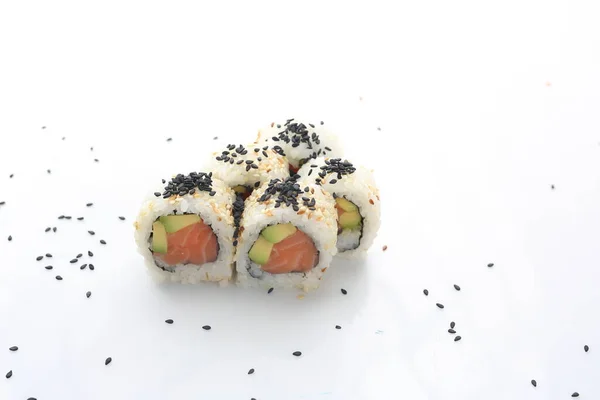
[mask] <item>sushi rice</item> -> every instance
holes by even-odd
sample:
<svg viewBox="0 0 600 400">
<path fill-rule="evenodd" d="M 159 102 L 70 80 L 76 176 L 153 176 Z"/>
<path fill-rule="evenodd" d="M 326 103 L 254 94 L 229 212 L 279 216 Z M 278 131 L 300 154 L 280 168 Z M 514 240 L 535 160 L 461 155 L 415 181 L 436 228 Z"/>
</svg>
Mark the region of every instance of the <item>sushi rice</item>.
<svg viewBox="0 0 600 400">
<path fill-rule="evenodd" d="M 276 178 L 285 178 L 289 176 L 288 164 L 287 160 L 282 154 L 271 147 L 264 149 L 265 145 L 250 144 L 246 146 L 240 145 L 229 145 L 223 149 L 212 153 L 211 157 L 204 169 L 213 173 L 213 177 L 224 181 L 228 186 L 233 187 L 240 185 L 252 188 L 257 183 L 263 183 Z M 258 168 L 248 168 L 246 161 L 252 161 Z"/>
<path fill-rule="evenodd" d="M 337 135 L 332 132 L 325 123 L 292 118 L 284 121 L 274 122 L 267 126 L 259 129 L 256 141 L 259 145 L 264 143 L 273 146 L 280 146 L 285 153 L 290 165 L 297 169 L 308 159 L 320 156 L 335 157 L 342 157 L 344 152 L 342 145 Z"/>
</svg>

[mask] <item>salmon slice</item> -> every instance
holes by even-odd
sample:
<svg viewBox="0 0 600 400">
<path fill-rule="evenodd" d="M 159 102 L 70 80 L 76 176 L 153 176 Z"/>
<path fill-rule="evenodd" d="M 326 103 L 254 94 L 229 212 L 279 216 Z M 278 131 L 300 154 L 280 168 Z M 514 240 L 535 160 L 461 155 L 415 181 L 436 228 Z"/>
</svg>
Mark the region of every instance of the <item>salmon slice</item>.
<svg viewBox="0 0 600 400">
<path fill-rule="evenodd" d="M 288 168 L 291 174 L 296 174 L 300 168 L 301 167 L 295 167 L 291 164 L 289 164 Z"/>
<path fill-rule="evenodd" d="M 169 265 L 184 264 L 190 264 L 201 265 L 208 262 L 212 262 L 217 259 L 218 249 L 218 245 L 216 236 L 210 227 L 201 221 L 188 226 L 176 232 L 167 234 L 167 253 L 163 254 L 155 253 L 156 256 Z"/>
<path fill-rule="evenodd" d="M 261 267 L 264 271 L 274 274 L 297 272 L 306 272 L 311 270 L 318 262 L 318 252 L 311 238 L 299 229 L 296 232 L 273 246 L 268 262 Z"/>
</svg>

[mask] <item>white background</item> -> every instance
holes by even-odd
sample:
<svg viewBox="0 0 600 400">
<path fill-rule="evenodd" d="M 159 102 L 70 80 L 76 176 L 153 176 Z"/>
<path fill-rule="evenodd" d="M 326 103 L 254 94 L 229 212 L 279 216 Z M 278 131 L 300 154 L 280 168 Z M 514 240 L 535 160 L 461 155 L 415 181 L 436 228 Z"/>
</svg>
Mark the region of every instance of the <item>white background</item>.
<svg viewBox="0 0 600 400">
<path fill-rule="evenodd" d="M 597 1 L 434 0 L 409 2 L 119 1 L 5 1 L 0 4 L 0 202 L 0 306 L 0 399 L 248 399 L 267 400 L 298 399 L 565 399 L 578 390 L 581 399 L 600 399 L 600 253 L 600 33 Z M 214 146 L 252 139 L 259 126 L 300 113 L 338 128 L 351 159 L 374 168 L 382 192 L 383 222 L 378 239 L 364 262 L 337 262 L 319 291 L 299 300 L 294 292 L 266 292 L 209 286 L 157 286 L 147 277 L 132 240 L 132 222 L 143 197 L 161 177 L 197 169 Z M 95 271 L 82 270 L 68 260 L 92 249 Z M 455 343 L 447 330 L 452 320 L 463 340 Z M 84 221 L 56 219 L 61 214 L 86 217 Z M 36 262 L 35 257 L 48 252 L 55 257 Z M 58 226 L 57 233 L 43 233 L 46 226 Z"/>
</svg>

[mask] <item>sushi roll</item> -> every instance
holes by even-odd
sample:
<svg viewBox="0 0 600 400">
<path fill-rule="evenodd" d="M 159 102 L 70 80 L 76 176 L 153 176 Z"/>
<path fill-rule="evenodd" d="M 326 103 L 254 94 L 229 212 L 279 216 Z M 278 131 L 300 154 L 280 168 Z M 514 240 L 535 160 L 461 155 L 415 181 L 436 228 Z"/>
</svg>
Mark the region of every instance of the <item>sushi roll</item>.
<svg viewBox="0 0 600 400">
<path fill-rule="evenodd" d="M 335 198 L 338 229 L 337 248 L 340 255 L 349 256 L 355 256 L 365 253 L 372 244 L 380 226 L 380 202 L 379 191 L 376 185 L 372 171 L 360 166 L 356 167 L 348 161 L 337 158 L 328 159 L 321 157 L 311 160 L 300 169 L 299 174 L 303 180 L 319 185 Z"/>
<path fill-rule="evenodd" d="M 225 284 L 232 278 L 234 250 L 233 242 L 234 222 L 232 211 L 235 194 L 224 182 L 212 178 L 211 174 L 193 172 L 188 175 L 179 174 L 167 183 L 162 192 L 156 192 L 144 203 L 134 224 L 136 244 L 151 274 L 159 281 L 167 280 L 184 283 L 197 283 L 201 281 L 213 281 Z"/>
<path fill-rule="evenodd" d="M 271 143 L 273 147 L 278 146 L 285 152 L 288 160 L 290 172 L 295 173 L 308 159 L 320 156 L 335 157 L 343 157 L 343 149 L 336 135 L 327 128 L 323 121 L 315 123 L 307 121 L 292 118 L 280 123 L 273 122 L 269 126 L 259 130 L 256 143 L 261 144 Z"/>
<path fill-rule="evenodd" d="M 213 171 L 213 178 L 222 180 L 237 193 L 242 194 L 244 198 L 248 197 L 252 190 L 261 184 L 275 178 L 283 179 L 289 177 L 288 164 L 284 151 L 278 146 L 275 148 L 269 145 L 261 145 L 253 144 L 245 146 L 241 145 L 229 144 L 224 149 L 214 152 L 205 170 Z"/>
<path fill-rule="evenodd" d="M 297 181 L 298 175 L 283 179 L 274 179 L 256 189 L 246 201 L 246 207 L 242 216 L 241 233 L 235 258 L 238 284 L 242 286 L 261 287 L 296 287 L 307 291 L 316 289 L 336 252 L 336 242 L 337 230 L 335 202 L 332 196 L 316 185 L 302 185 Z"/>
</svg>

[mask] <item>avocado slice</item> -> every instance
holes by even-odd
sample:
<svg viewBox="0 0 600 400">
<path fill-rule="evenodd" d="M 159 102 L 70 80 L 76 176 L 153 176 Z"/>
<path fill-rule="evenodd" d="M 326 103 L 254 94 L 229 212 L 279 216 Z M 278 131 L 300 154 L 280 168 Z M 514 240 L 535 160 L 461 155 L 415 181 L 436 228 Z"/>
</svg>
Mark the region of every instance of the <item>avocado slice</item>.
<svg viewBox="0 0 600 400">
<path fill-rule="evenodd" d="M 360 226 L 362 219 L 361 214 L 357 211 L 353 211 L 349 212 L 346 212 L 340 215 L 339 219 L 339 223 L 342 228 L 347 229 L 354 229 Z"/>
<path fill-rule="evenodd" d="M 243 194 L 246 193 L 247 189 L 245 186 L 241 185 L 238 185 L 233 187 L 233 190 L 237 193 Z"/>
<path fill-rule="evenodd" d="M 270 242 L 260 235 L 253 245 L 248 254 L 250 259 L 257 264 L 262 265 L 266 264 L 268 261 L 274 244 Z"/>
<path fill-rule="evenodd" d="M 359 211 L 356 205 L 342 197 L 337 197 L 336 200 L 338 207 L 347 212 Z"/>
<path fill-rule="evenodd" d="M 297 229 L 292 223 L 288 223 L 286 224 L 282 224 L 272 225 L 264 228 L 261 234 L 265 239 L 274 244 L 278 243 L 295 233 Z"/>
<path fill-rule="evenodd" d="M 161 222 L 157 221 L 153 223 L 152 233 L 153 231 L 152 244 L 152 250 L 155 252 L 165 254 L 167 253 L 168 244 L 167 239 L 167 234 L 166 230 L 164 226 Z"/>
<path fill-rule="evenodd" d="M 187 214 L 185 215 L 174 215 L 162 216 L 158 219 L 164 226 L 167 233 L 172 233 L 176 232 L 181 229 L 198 222 L 201 221 L 200 216 L 191 214 Z"/>
</svg>

